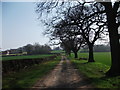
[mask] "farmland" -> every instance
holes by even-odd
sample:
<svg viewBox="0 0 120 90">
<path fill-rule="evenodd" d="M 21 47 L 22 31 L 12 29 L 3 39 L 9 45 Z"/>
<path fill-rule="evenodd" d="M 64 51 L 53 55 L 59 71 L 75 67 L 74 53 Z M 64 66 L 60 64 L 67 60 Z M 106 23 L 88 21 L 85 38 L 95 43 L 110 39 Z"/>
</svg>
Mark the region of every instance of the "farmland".
<svg viewBox="0 0 120 90">
<path fill-rule="evenodd" d="M 105 77 L 105 73 L 109 70 L 110 66 L 111 63 L 109 62 L 111 61 L 110 56 L 110 52 L 102 52 L 98 53 L 96 52 L 94 53 L 95 61 L 97 62 L 91 63 L 87 63 L 87 60 L 82 60 L 74 59 L 74 54 L 72 53 L 70 58 L 73 65 L 77 68 L 79 72 L 85 76 L 91 84 L 92 85 L 96 88 L 113 88 L 114 85 L 114 88 L 118 88 L 120 83 L 119 76 L 117 77 Z M 38 80 L 50 72 L 59 62 L 59 61 L 61 58 L 59 55 L 55 60 L 49 61 L 43 63 L 37 64 L 39 65 L 34 65 L 26 69 L 22 69 L 18 72 L 14 72 L 9 74 L 5 74 L 3 77 L 3 88 L 17 88 L 15 87 L 24 88 L 31 88 L 37 81 Z M 80 53 L 78 54 L 79 58 L 88 58 L 88 53 Z M 12 83 L 9 82 L 13 81 L 12 82 Z"/>
<path fill-rule="evenodd" d="M 94 86 L 96 88 L 120 88 L 119 84 L 120 86 L 120 76 L 114 77 L 107 77 L 106 78 L 105 73 L 109 70 L 110 66 L 103 64 L 99 62 L 87 63 L 87 61 L 83 60 L 78 60 L 80 61 L 76 60 L 72 60 L 72 62 L 81 74 L 85 76 L 87 79 L 88 77 L 88 79 L 92 86 Z"/>
<path fill-rule="evenodd" d="M 114 77 L 105 77 L 105 73 L 110 69 L 111 63 L 111 57 L 110 52 L 101 52 L 97 53 L 99 52 L 94 52 L 94 57 L 96 62 L 91 63 L 87 63 L 87 61 L 83 60 L 76 60 L 73 58 L 74 56 L 72 52 L 71 59 L 72 62 L 79 71 L 79 72 L 85 76 L 87 79 L 88 77 L 88 79 L 94 87 L 99 88 L 120 88 L 120 76 Z M 88 53 L 79 53 L 78 56 L 79 54 L 79 58 L 84 58 L 82 57 L 87 58 L 88 58 Z"/>
<path fill-rule="evenodd" d="M 39 55 L 30 55 L 18 56 L 12 56 L 2 57 L 2 60 L 14 60 L 27 59 L 32 59 L 39 58 L 43 58 L 51 56 L 53 56 L 53 54 L 43 54 Z"/>
<path fill-rule="evenodd" d="M 110 52 L 94 52 L 94 58 L 96 62 L 99 62 L 106 65 L 110 66 L 111 64 L 111 57 Z M 81 58 L 88 58 L 88 53 L 78 53 L 78 57 Z M 71 56 L 72 60 L 74 58 L 74 54 L 72 52 Z"/>
<path fill-rule="evenodd" d="M 51 60 L 53 61 L 48 61 L 40 64 L 38 65 L 34 65 L 30 67 L 27 69 L 20 70 L 19 72 L 15 72 L 5 75 L 4 74 L 2 80 L 3 78 L 3 88 L 28 88 L 32 87 L 33 84 L 36 83 L 37 79 L 38 80 L 52 70 L 56 65 L 57 64 L 59 63 L 59 60 Z"/>
<path fill-rule="evenodd" d="M 3 39 L 3 48 L 1 44 L 0 48 L 1 58 L 0 57 L 1 64 L 0 69 L 1 67 L 1 72 L 2 76 L 1 81 L 2 87 L 0 88 L 7 89 L 18 89 L 16 88 L 25 89 L 35 89 L 40 90 L 56 88 L 55 89 L 61 88 L 90 89 L 100 89 L 104 88 L 120 89 L 120 31 L 119 33 L 120 25 L 120 0 L 110 0 L 107 2 L 105 2 L 109 0 L 102 0 L 102 2 L 98 2 L 95 0 L 88 0 L 68 1 L 64 1 L 60 2 L 57 0 L 57 2 L 48 1 L 40 2 L 34 2 L 36 3 L 30 2 L 16 2 L 5 2 L 1 3 L 1 7 L 3 11 L 2 15 L 5 23 L 3 23 L 4 34 Z M 35 22 L 38 21 L 38 24 Z"/>
<path fill-rule="evenodd" d="M 51 53 L 65 53 L 65 51 L 61 50 L 55 50 L 51 51 Z"/>
<path fill-rule="evenodd" d="M 35 57 L 36 58 L 44 58 L 45 61 L 41 63 L 31 65 L 26 68 L 21 69 L 18 71 L 12 71 L 8 73 L 4 73 L 3 76 L 2 80 L 3 84 L 2 83 L 3 88 L 31 88 L 36 82 L 38 80 L 42 77 L 46 75 L 48 73 L 59 63 L 60 57 L 60 56 L 55 57 L 57 58 L 51 58 L 49 57 L 54 55 L 52 54 L 48 55 L 29 55 L 25 57 L 26 56 L 11 56 L 12 57 L 10 61 L 8 56 L 8 60 L 4 61 L 6 62 L 8 61 L 10 62 L 15 61 L 13 62 L 17 61 L 21 61 L 22 63 L 20 64 L 24 64 L 24 62 L 22 61 L 26 61 L 29 57 L 30 62 L 32 63 L 31 61 L 33 57 L 34 60 L 32 61 L 36 61 Z M 47 61 L 46 59 L 48 58 L 51 59 Z M 14 61 L 13 57 L 15 58 L 15 60 Z M 24 60 L 20 60 L 22 58 Z M 38 61 L 42 61 L 40 60 L 38 59 Z M 18 60 L 16 60 L 16 59 L 20 59 Z M 16 68 L 15 68 L 16 70 L 18 69 Z M 16 64 L 15 67 L 17 64 L 16 62 Z M 4 58 L 6 58 L 5 56 Z M 27 65 L 26 63 L 25 65 Z"/>
</svg>

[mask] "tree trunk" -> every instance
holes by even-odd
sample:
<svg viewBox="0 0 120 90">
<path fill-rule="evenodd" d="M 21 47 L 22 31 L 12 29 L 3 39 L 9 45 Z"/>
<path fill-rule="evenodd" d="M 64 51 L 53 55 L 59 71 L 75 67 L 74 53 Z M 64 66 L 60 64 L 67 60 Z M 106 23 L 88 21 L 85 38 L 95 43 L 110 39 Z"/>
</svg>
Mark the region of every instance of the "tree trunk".
<svg viewBox="0 0 120 90">
<path fill-rule="evenodd" d="M 108 76 L 115 76 L 120 75 L 120 54 L 119 56 L 120 52 L 120 48 L 119 39 L 118 32 L 118 28 L 116 24 L 116 13 L 115 13 L 113 9 L 112 11 L 112 5 L 111 7 L 109 6 L 110 7 L 105 7 L 106 9 L 107 18 L 108 26 L 109 36 L 110 40 L 111 52 L 111 56 L 112 62 L 110 70 L 105 74 Z"/>
<path fill-rule="evenodd" d="M 73 58 L 78 58 L 78 56 L 77 52 L 74 52 L 75 57 Z"/>
<path fill-rule="evenodd" d="M 93 44 L 89 44 L 89 57 L 88 62 L 96 62 L 94 61 L 93 48 Z"/>
<path fill-rule="evenodd" d="M 69 57 L 71 57 L 71 53 L 69 53 Z"/>
</svg>

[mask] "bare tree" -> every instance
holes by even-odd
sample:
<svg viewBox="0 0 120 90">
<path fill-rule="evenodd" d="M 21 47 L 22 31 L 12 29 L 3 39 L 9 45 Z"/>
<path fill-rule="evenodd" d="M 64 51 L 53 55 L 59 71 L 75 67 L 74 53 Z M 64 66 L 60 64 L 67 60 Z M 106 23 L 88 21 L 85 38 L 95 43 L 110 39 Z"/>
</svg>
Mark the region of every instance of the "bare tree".
<svg viewBox="0 0 120 90">
<path fill-rule="evenodd" d="M 75 6 L 70 8 L 66 14 L 65 17 L 64 21 L 62 20 L 63 23 L 60 25 L 58 26 L 63 27 L 75 25 L 79 28 L 76 31 L 72 32 L 71 33 L 75 35 L 82 35 L 82 36 L 85 40 L 86 41 L 89 48 L 89 58 L 88 62 L 94 62 L 93 49 L 93 48 L 95 41 L 96 41 L 101 38 L 103 38 L 103 33 L 104 35 L 106 31 L 107 34 L 106 29 L 106 18 L 105 14 L 97 14 L 93 16 L 94 13 L 97 12 L 102 12 L 104 11 L 104 7 L 101 4 L 95 3 L 88 5 L 83 4 Z"/>
<path fill-rule="evenodd" d="M 105 10 L 101 11 L 97 11 L 96 13 L 96 11 L 85 18 L 82 20 L 85 20 L 95 16 L 95 15 L 100 14 L 106 13 L 107 19 L 108 29 L 110 41 L 111 50 L 112 64 L 110 69 L 107 74 L 107 75 L 111 76 L 116 75 L 120 75 L 120 54 L 119 56 L 120 50 L 119 39 L 118 28 L 120 25 L 120 20 L 119 22 L 117 17 L 120 15 L 119 13 L 118 15 L 118 9 L 120 6 L 120 1 L 118 0 L 115 2 L 113 6 L 112 7 L 112 3 L 111 0 L 108 1 L 110 2 L 99 2 L 104 6 Z M 78 24 L 80 23 L 75 22 L 72 23 L 80 25 Z M 100 28 L 102 29 L 102 27 L 100 24 Z M 60 6 L 57 4 L 56 4 L 56 5 Z M 65 5 L 63 4 L 62 4 L 63 6 Z M 41 11 L 39 10 L 38 10 L 39 12 Z M 97 1 L 99 0 L 94 0 Z M 77 2 L 80 3 L 82 2 Z M 98 9 L 100 9 L 99 7 Z M 49 8 L 48 10 L 50 10 Z"/>
<path fill-rule="evenodd" d="M 72 26 L 61 27 L 61 22 L 59 23 L 55 26 L 55 29 L 52 36 L 57 37 L 55 38 L 59 37 L 59 39 L 60 39 L 62 43 L 61 43 L 64 48 L 69 55 L 72 50 L 75 56 L 75 58 L 78 58 L 77 52 L 78 52 L 80 48 L 86 45 L 85 42 L 85 41 L 81 35 L 76 35 L 73 33 L 77 30 L 75 29 L 79 29 L 78 28 L 76 25 Z"/>
</svg>

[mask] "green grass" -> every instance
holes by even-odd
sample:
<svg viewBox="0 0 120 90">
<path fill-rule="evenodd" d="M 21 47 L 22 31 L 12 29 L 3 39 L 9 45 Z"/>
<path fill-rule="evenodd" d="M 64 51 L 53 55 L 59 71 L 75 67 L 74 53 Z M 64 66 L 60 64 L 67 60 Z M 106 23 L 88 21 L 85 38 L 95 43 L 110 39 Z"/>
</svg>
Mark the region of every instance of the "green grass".
<svg viewBox="0 0 120 90">
<path fill-rule="evenodd" d="M 72 60 L 72 62 L 76 67 L 77 69 L 78 67 L 79 72 L 81 72 L 84 76 L 88 78 L 88 79 L 95 88 L 120 88 L 120 76 L 116 77 L 105 77 L 105 73 L 109 70 L 109 66 L 106 65 L 98 62 L 91 63 L 87 63 L 87 61 L 83 60 Z"/>
<path fill-rule="evenodd" d="M 109 52 L 94 52 L 94 58 L 96 62 L 99 62 L 109 66 L 111 65 L 111 53 Z M 78 53 L 78 57 L 80 58 L 84 58 L 82 57 L 87 58 L 88 58 L 88 55 L 90 54 L 86 53 Z M 74 54 L 72 52 L 71 56 L 71 59 L 74 59 Z"/>
<path fill-rule="evenodd" d="M 25 59 L 31 59 L 40 58 L 44 58 L 50 56 L 54 56 L 51 54 L 45 54 L 41 55 L 31 55 L 19 56 L 12 56 L 2 57 L 2 60 L 12 60 Z"/>
<path fill-rule="evenodd" d="M 111 53 L 109 52 L 94 52 L 94 58 L 96 62 L 92 63 L 87 63 L 87 61 L 83 60 L 74 60 L 74 56 L 73 52 L 70 58 L 72 59 L 72 61 L 78 69 L 79 71 L 80 72 L 89 79 L 94 87 L 99 88 L 120 88 L 120 76 L 116 77 L 105 77 L 105 74 L 109 69 L 111 65 Z M 86 53 L 79 53 L 78 56 L 82 58 L 88 58 L 88 55 L 90 54 Z"/>
<path fill-rule="evenodd" d="M 3 79 L 2 83 L 3 83 L 2 87 L 3 85 L 3 88 L 29 88 L 33 86 L 37 81 L 38 80 L 43 76 L 45 75 L 56 66 L 57 63 L 58 65 L 59 61 L 60 60 L 55 60 L 51 61 L 47 61 L 49 62 L 42 63 L 38 65 L 31 66 L 29 69 L 25 69 L 18 72 L 12 73 L 5 75 L 4 74 L 2 79 Z M 56 59 L 58 59 L 57 57 Z"/>
<path fill-rule="evenodd" d="M 60 50 L 55 50 L 51 51 L 51 53 L 64 53 L 66 51 Z"/>
</svg>

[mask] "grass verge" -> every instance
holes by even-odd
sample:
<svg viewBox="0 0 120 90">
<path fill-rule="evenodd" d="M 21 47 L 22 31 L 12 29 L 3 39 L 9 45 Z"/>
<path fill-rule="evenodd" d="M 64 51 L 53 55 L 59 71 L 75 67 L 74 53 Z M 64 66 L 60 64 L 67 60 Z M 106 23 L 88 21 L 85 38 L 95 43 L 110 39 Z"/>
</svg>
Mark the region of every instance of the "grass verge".
<svg viewBox="0 0 120 90">
<path fill-rule="evenodd" d="M 2 84 L 3 88 L 31 88 L 37 81 L 38 80 L 43 76 L 45 75 L 55 67 L 59 62 L 59 60 L 52 60 L 54 61 L 50 61 L 43 63 L 42 63 L 38 65 L 31 66 L 29 69 L 25 69 L 18 72 L 12 73 L 5 75 L 3 75 L 3 76 L 2 80 L 3 78 Z"/>
<path fill-rule="evenodd" d="M 91 84 L 96 88 L 120 88 L 120 76 L 114 77 L 105 77 L 105 73 L 109 70 L 109 66 L 106 65 L 98 62 L 91 63 L 87 63 L 87 61 L 83 60 L 78 60 L 80 61 L 76 60 L 72 60 L 72 63 L 76 66 L 74 67 L 78 68 L 79 72 L 81 73 L 90 80 Z"/>
</svg>

